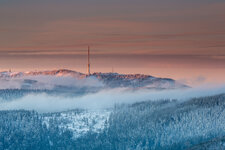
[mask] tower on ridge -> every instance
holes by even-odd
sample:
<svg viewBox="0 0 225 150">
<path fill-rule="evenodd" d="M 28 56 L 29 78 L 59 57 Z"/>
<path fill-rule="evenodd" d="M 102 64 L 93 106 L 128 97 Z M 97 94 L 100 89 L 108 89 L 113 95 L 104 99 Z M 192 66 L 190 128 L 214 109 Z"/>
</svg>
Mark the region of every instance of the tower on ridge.
<svg viewBox="0 0 225 150">
<path fill-rule="evenodd" d="M 90 47 L 88 45 L 88 58 L 87 71 L 88 76 L 90 76 Z"/>
</svg>

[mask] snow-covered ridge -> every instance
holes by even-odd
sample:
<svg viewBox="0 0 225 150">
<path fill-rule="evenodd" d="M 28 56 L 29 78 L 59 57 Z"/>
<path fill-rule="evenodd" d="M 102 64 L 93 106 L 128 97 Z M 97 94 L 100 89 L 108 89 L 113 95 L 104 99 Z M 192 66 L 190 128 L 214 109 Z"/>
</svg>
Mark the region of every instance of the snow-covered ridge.
<svg viewBox="0 0 225 150">
<path fill-rule="evenodd" d="M 111 73 L 94 73 L 91 75 L 95 76 L 100 79 L 110 77 L 116 78 L 129 79 L 143 79 L 156 78 L 154 77 L 149 75 L 139 74 L 125 74 Z"/>
<path fill-rule="evenodd" d="M 36 76 L 40 75 L 49 76 L 67 76 L 79 78 L 83 78 L 87 76 L 86 75 L 79 72 L 74 71 L 66 69 L 58 69 L 60 70 L 44 71 L 34 71 L 18 72 L 12 72 L 10 71 L 0 72 L 0 78 L 11 78 L 27 76 Z"/>
<path fill-rule="evenodd" d="M 83 78 L 90 77 L 85 74 L 76 71 L 65 69 L 57 69 L 59 70 L 43 71 L 32 71 L 20 72 L 16 72 L 6 71 L 0 72 L 0 78 L 11 78 L 27 76 L 37 76 L 41 75 L 46 76 L 56 76 L 60 77 L 60 76 L 80 78 Z M 106 73 L 96 72 L 92 74 L 89 76 L 93 76 L 98 78 L 99 79 L 111 78 L 122 79 L 131 79 L 129 80 L 136 79 L 143 79 L 141 80 L 149 79 L 153 79 L 157 78 L 149 75 L 139 74 L 128 74 L 110 73 Z M 165 78 L 158 78 L 161 79 L 167 79 Z M 173 79 L 169 79 L 167 80 L 171 80 Z"/>
<path fill-rule="evenodd" d="M 115 87 L 126 87 L 143 88 L 147 88 L 151 89 L 154 88 L 160 89 L 175 88 L 184 88 L 189 87 L 185 85 L 177 82 L 177 81 L 174 80 L 169 78 L 159 78 L 148 75 L 138 74 L 127 74 L 109 73 L 93 73 L 92 75 L 107 85 L 114 88 Z"/>
<path fill-rule="evenodd" d="M 41 81 L 42 86 L 45 82 L 45 80 L 50 80 L 49 77 L 51 78 L 60 77 L 60 83 L 63 83 L 63 86 L 67 86 L 65 84 L 68 80 L 67 76 L 68 77 L 74 80 L 69 83 L 69 85 L 77 86 L 75 80 L 80 82 L 79 83 L 79 87 L 83 85 L 84 82 L 86 86 L 87 85 L 93 84 L 97 85 L 101 85 L 104 84 L 104 86 L 102 87 L 117 88 L 119 87 L 134 88 L 164 89 L 173 88 L 171 89 L 178 88 L 184 88 L 189 86 L 187 86 L 182 84 L 175 81 L 175 80 L 167 78 L 159 78 L 148 75 L 138 74 L 129 74 L 107 73 L 94 73 L 89 76 L 85 74 L 71 70 L 65 69 L 58 69 L 60 70 L 44 71 L 40 71 L 18 72 L 10 72 L 12 71 L 4 72 L 0 72 L 0 80 L 11 80 L 18 79 L 23 80 L 24 84 L 25 82 L 26 87 L 31 87 L 35 84 L 37 85 L 39 78 L 37 81 L 37 77 L 41 76 L 42 78 L 44 77 L 48 77 L 48 79 L 46 78 L 43 82 L 43 78 Z M 61 85 L 54 82 L 53 84 L 56 85 Z"/>
</svg>

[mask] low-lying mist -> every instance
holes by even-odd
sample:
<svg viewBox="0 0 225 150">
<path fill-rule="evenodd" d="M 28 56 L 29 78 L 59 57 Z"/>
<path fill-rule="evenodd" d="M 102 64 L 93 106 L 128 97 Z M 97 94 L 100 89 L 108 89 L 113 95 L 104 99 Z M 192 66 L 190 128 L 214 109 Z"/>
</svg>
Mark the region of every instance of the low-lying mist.
<svg viewBox="0 0 225 150">
<path fill-rule="evenodd" d="M 59 76 L 37 75 L 35 76 L 26 76 L 10 78 L 0 78 L 0 89 L 23 89 L 24 87 L 30 89 L 49 89 L 49 90 L 53 89 L 57 86 L 76 87 L 80 88 L 85 87 L 101 87 L 105 85 L 94 77 L 84 78 L 80 79 L 68 76 Z"/>
<path fill-rule="evenodd" d="M 42 113 L 49 112 L 56 112 L 69 110 L 74 109 L 99 109 L 112 108 L 116 104 L 129 104 L 137 102 L 147 101 L 149 100 L 153 101 L 162 100 L 173 100 L 175 99 L 179 101 L 183 101 L 188 100 L 194 97 L 198 97 L 209 96 L 218 94 L 225 93 L 225 85 L 217 86 L 213 86 L 205 85 L 205 86 L 193 88 L 176 90 L 171 89 L 169 90 L 140 90 L 142 89 L 136 90 L 132 90 L 124 88 L 110 89 L 106 90 L 102 90 L 96 93 L 90 93 L 82 96 L 72 97 L 55 96 L 44 94 L 31 94 L 15 100 L 9 101 L 2 101 L 0 104 L 0 110 L 19 110 L 17 109 L 34 110 Z"/>
</svg>

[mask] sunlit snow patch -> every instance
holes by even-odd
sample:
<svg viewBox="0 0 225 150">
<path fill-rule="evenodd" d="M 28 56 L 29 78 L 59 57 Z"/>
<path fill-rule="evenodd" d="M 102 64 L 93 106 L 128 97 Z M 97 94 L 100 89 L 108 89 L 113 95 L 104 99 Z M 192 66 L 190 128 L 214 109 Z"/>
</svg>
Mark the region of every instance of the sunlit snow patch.
<svg viewBox="0 0 225 150">
<path fill-rule="evenodd" d="M 53 123 L 57 123 L 58 124 L 60 129 L 65 130 L 69 130 L 73 132 L 74 138 L 77 138 L 83 135 L 84 135 L 90 131 L 97 133 L 100 133 L 106 126 L 107 128 L 107 124 L 111 111 L 112 110 L 107 109 L 103 110 L 74 110 L 62 112 L 54 113 L 49 113 L 43 114 L 44 118 L 44 119 L 43 123 L 47 125 L 48 128 L 49 126 L 50 121 L 53 121 Z"/>
</svg>

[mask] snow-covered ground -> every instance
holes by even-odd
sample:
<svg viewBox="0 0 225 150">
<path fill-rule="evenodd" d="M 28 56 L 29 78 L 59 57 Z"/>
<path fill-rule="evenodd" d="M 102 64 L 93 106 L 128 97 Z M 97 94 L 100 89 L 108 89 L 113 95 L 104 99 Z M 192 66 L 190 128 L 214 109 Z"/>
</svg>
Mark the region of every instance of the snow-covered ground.
<svg viewBox="0 0 225 150">
<path fill-rule="evenodd" d="M 78 88 L 82 89 L 83 88 L 88 89 L 92 87 L 97 88 L 105 89 L 106 88 L 120 88 L 122 87 L 131 88 L 162 89 L 174 89 L 187 88 L 188 86 L 180 83 L 172 79 L 164 78 L 154 77 L 150 75 L 134 74 L 129 74 L 107 73 L 94 73 L 89 76 L 85 74 L 76 71 L 65 69 L 58 69 L 60 70 L 40 71 L 14 72 L 8 71 L 0 72 L 0 89 L 53 89 L 61 87 Z"/>
<path fill-rule="evenodd" d="M 96 133 L 100 133 L 106 126 L 107 128 L 107 124 L 111 111 L 112 110 L 106 109 L 102 110 L 80 110 L 82 111 L 74 110 L 56 113 L 44 114 L 44 119 L 43 123 L 47 125 L 48 128 L 49 126 L 50 121 L 53 121 L 53 123 L 57 123 L 58 124 L 60 129 L 64 130 L 68 130 L 68 129 L 73 132 L 74 138 L 77 138 L 81 136 L 86 134 L 87 132 L 91 131 Z"/>
</svg>

